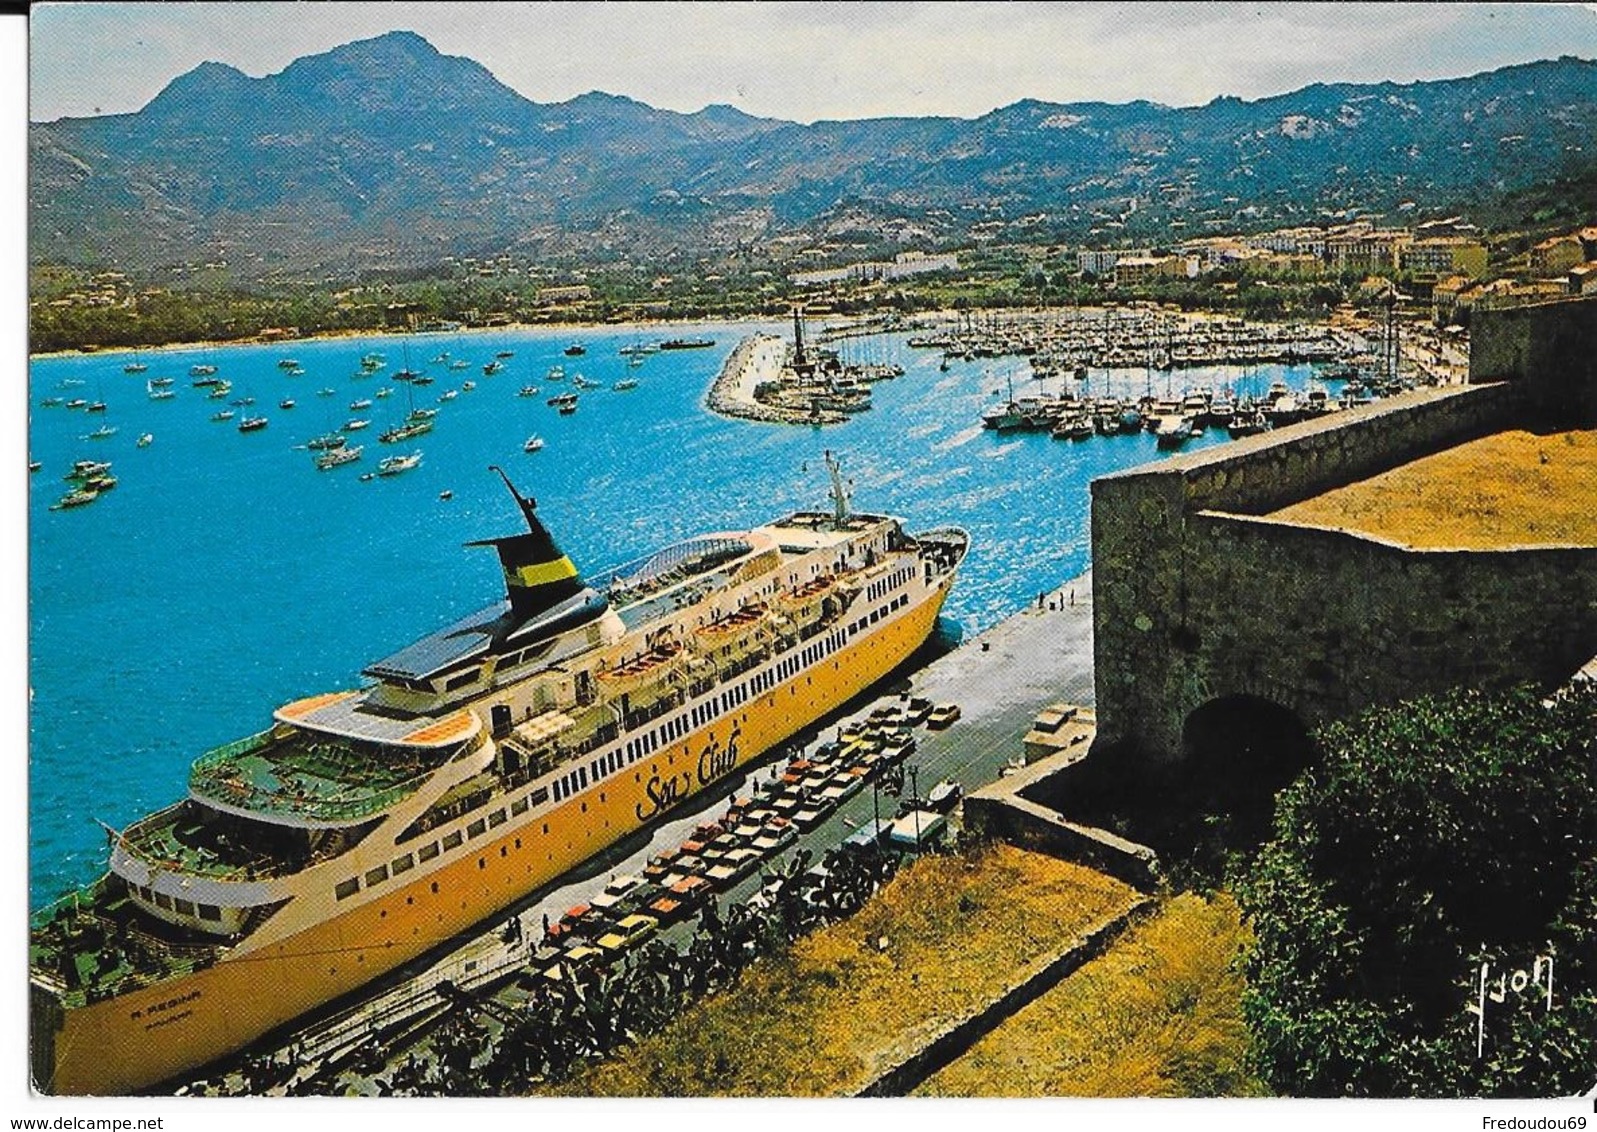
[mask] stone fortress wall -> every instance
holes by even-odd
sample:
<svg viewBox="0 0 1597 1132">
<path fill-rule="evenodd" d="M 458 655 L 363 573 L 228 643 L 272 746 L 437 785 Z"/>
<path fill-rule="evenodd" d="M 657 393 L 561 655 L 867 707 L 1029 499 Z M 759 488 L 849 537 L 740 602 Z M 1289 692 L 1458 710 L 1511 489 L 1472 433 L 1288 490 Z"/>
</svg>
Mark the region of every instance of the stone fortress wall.
<svg viewBox="0 0 1597 1132">
<path fill-rule="evenodd" d="M 1585 425 L 1597 419 L 1597 300 L 1480 313 L 1472 353 L 1472 386 L 1412 392 L 1368 407 L 1095 480 L 1092 519 L 1098 750 L 1129 750 L 1162 761 L 1181 757 L 1185 722 L 1199 707 L 1232 696 L 1256 696 L 1287 708 L 1311 726 L 1372 706 L 1461 685 L 1494 689 L 1522 681 L 1560 682 L 1597 652 L 1597 547 L 1419 551 L 1360 534 L 1310 528 L 1260 517 L 1269 511 L 1507 427 Z"/>
</svg>

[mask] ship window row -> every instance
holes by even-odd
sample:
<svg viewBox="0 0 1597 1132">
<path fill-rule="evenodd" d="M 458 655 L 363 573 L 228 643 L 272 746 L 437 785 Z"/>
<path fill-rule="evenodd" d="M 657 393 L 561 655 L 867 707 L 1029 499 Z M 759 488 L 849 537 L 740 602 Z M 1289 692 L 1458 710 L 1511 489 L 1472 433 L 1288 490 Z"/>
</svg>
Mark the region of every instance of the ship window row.
<svg viewBox="0 0 1597 1132">
<path fill-rule="evenodd" d="M 189 901 L 181 899 L 174 899 L 162 893 L 156 893 L 148 886 L 129 885 L 146 904 L 152 902 L 164 909 L 175 910 L 182 914 L 193 916 L 197 914 L 199 918 L 212 921 L 219 921 L 223 918 L 220 906 L 201 903 L 197 905 Z"/>
<path fill-rule="evenodd" d="M 844 645 L 847 639 L 847 631 L 839 629 L 781 661 L 772 669 L 761 672 L 729 689 L 713 699 L 695 706 L 684 716 L 679 716 L 643 734 L 630 739 L 621 747 L 564 776 L 553 784 L 553 799 L 559 801 L 586 787 L 590 780 L 596 782 L 709 722 L 811 665 Z M 535 792 L 532 803 L 537 804 L 547 799 L 537 797 Z M 525 810 L 525 805 L 512 811 L 519 814 Z"/>
<path fill-rule="evenodd" d="M 624 748 L 618 748 L 595 760 L 591 765 L 594 781 L 618 770 L 623 766 L 626 758 L 626 752 Z"/>
<path fill-rule="evenodd" d="M 554 801 L 561 801 L 587 786 L 589 780 L 587 767 L 581 765 L 555 781 L 552 787 L 552 794 Z"/>
<path fill-rule="evenodd" d="M 849 624 L 847 631 L 849 635 L 856 635 L 870 625 L 875 623 L 888 616 L 893 612 L 909 604 L 909 595 L 900 595 L 882 607 L 872 611 L 869 615 Z"/>
<path fill-rule="evenodd" d="M 364 872 L 364 887 L 370 888 L 383 883 L 391 877 L 396 877 L 415 868 L 418 861 L 428 862 L 440 856 L 440 842 L 434 841 L 420 847 L 415 853 L 408 852 L 392 860 L 389 864 L 376 866 Z M 465 830 L 465 838 L 475 838 L 484 834 L 487 829 L 504 824 L 509 819 L 506 810 L 501 808 L 491 813 L 487 818 L 474 821 Z M 362 878 L 354 877 L 335 884 L 335 899 L 342 900 L 356 894 L 362 886 Z M 442 852 L 460 847 L 466 839 L 457 831 L 442 838 Z M 221 920 L 220 910 L 209 905 L 201 905 L 198 912 L 202 918 Z M 512 811 L 518 813 L 525 812 L 529 804 L 528 798 L 519 800 L 519 810 L 513 803 Z M 547 790 L 533 792 L 542 793 L 547 797 Z"/>
<path fill-rule="evenodd" d="M 884 578 L 871 583 L 866 589 L 866 595 L 867 601 L 874 602 L 893 590 L 902 586 L 912 578 L 914 571 L 914 565 L 900 568 Z"/>
</svg>

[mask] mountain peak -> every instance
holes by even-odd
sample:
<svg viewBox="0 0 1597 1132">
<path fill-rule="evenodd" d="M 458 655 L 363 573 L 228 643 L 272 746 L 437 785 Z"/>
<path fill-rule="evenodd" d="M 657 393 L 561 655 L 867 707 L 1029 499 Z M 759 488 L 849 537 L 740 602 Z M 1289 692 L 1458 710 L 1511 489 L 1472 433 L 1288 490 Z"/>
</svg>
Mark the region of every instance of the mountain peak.
<svg viewBox="0 0 1597 1132">
<path fill-rule="evenodd" d="M 378 36 L 341 45 L 325 53 L 327 57 L 338 59 L 358 58 L 387 59 L 398 57 L 414 62 L 439 58 L 441 54 L 434 45 L 419 33 L 410 30 L 398 29 Z"/>
<path fill-rule="evenodd" d="M 227 64 L 214 61 L 206 61 L 173 79 L 144 107 L 144 111 L 160 115 L 174 111 L 206 106 L 230 98 L 253 81 L 241 71 Z"/>
</svg>

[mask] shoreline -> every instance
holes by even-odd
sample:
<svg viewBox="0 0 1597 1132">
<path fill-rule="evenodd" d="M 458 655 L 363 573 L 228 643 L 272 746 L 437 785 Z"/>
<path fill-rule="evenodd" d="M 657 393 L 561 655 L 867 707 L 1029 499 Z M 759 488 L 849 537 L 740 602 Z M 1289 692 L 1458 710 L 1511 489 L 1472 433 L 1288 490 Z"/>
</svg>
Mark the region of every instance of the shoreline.
<svg viewBox="0 0 1597 1132">
<path fill-rule="evenodd" d="M 28 361 L 103 356 L 121 357 L 134 354 L 155 356 L 247 346 L 277 346 L 290 347 L 294 344 L 369 338 L 425 338 L 435 335 L 477 335 L 496 332 L 539 331 L 587 333 L 608 330 L 623 332 L 636 328 L 680 327 L 684 328 L 728 326 L 752 322 L 777 322 L 773 317 L 734 318 L 707 316 L 689 321 L 653 319 L 613 322 L 582 321 L 537 323 L 515 322 L 492 326 L 461 327 L 457 330 L 416 331 L 399 328 L 376 328 L 356 330 L 336 330 L 278 338 L 247 337 L 222 340 L 203 340 L 134 346 L 103 346 L 89 351 L 73 348 L 28 353 Z"/>
</svg>

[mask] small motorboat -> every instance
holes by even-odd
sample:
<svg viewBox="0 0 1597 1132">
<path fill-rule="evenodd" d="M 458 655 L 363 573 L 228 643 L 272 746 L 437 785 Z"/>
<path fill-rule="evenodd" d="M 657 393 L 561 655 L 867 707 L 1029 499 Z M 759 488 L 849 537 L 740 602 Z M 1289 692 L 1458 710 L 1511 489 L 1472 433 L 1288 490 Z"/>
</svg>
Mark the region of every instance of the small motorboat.
<svg viewBox="0 0 1597 1132">
<path fill-rule="evenodd" d="M 526 440 L 523 447 L 525 453 L 533 453 L 543 449 L 545 442 L 540 436 L 533 435 Z"/>
<path fill-rule="evenodd" d="M 418 451 L 414 453 L 387 457 L 380 462 L 377 471 L 378 476 L 391 476 L 399 474 L 417 467 L 421 461 L 422 453 Z"/>
</svg>

